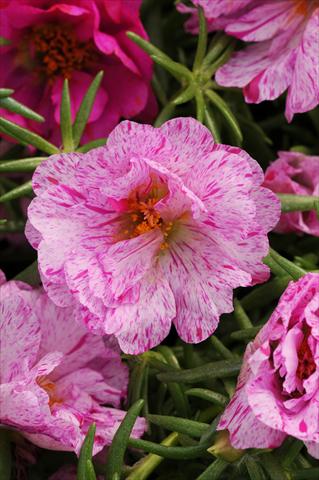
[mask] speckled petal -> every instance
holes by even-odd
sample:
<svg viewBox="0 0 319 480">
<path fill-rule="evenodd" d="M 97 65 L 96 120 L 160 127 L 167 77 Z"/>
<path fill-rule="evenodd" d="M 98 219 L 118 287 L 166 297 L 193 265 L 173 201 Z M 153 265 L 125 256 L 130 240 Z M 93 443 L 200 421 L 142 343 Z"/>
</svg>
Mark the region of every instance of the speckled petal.
<svg viewBox="0 0 319 480">
<path fill-rule="evenodd" d="M 0 347 L 1 370 L 0 375 L 1 383 L 7 383 L 25 373 L 28 369 L 32 367 L 37 357 L 41 336 L 40 327 L 38 319 L 32 310 L 32 305 L 26 301 L 24 296 L 20 293 L 17 282 L 10 282 L 11 287 L 10 295 L 5 295 L 5 286 L 0 286 L 0 333 L 1 349 Z"/>
<path fill-rule="evenodd" d="M 159 269 L 158 271 L 146 276 L 141 284 L 140 295 L 139 300 L 133 305 L 123 305 L 111 311 L 108 315 L 108 322 L 118 322 L 120 318 L 126 318 L 125 326 L 120 334 L 117 335 L 120 347 L 125 353 L 136 354 L 146 351 L 158 344 L 168 335 L 171 325 L 172 320 L 176 314 L 174 295 L 167 281 Z"/>
</svg>

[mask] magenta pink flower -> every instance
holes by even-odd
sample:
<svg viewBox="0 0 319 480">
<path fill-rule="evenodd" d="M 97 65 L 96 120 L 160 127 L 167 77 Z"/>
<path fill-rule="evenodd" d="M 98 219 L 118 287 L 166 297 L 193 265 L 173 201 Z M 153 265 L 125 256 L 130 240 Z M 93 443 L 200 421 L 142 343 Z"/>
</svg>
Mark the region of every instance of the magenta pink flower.
<svg viewBox="0 0 319 480">
<path fill-rule="evenodd" d="M 266 171 L 264 185 L 277 193 L 302 195 L 319 196 L 319 156 L 309 156 L 296 152 L 279 152 L 279 158 L 271 164 Z M 283 213 L 275 230 L 281 233 L 296 232 L 304 232 L 315 236 L 319 236 L 319 220 L 316 211 L 313 210 L 308 212 L 299 212 Z"/>
<path fill-rule="evenodd" d="M 94 454 L 111 443 L 114 434 L 126 412 L 118 409 L 121 399 L 125 397 L 128 378 L 127 369 L 121 362 L 115 341 L 109 338 L 104 344 L 102 339 L 89 333 L 76 319 L 79 310 L 75 307 L 61 308 L 54 305 L 42 290 L 33 290 L 24 283 L 12 281 L 3 284 L 0 288 L 1 306 L 0 327 L 1 349 L 0 398 L 0 423 L 19 431 L 32 442 L 44 448 L 74 451 L 78 454 L 84 438 L 90 425 L 95 422 L 97 428 L 94 449 Z M 145 428 L 145 420 L 140 418 L 134 427 L 133 436 L 141 436 Z M 112 408 L 103 404 L 111 405 L 117 408 Z"/>
<path fill-rule="evenodd" d="M 288 434 L 305 442 L 311 455 L 319 458 L 319 318 L 319 274 L 308 273 L 297 282 L 291 282 L 281 298 L 277 307 L 269 320 L 259 333 L 254 341 L 248 345 L 244 358 L 244 362 L 235 394 L 222 417 L 217 429 L 229 429 L 231 444 L 236 448 L 274 448 L 279 446 Z"/>
<path fill-rule="evenodd" d="M 216 72 L 216 81 L 223 86 L 243 88 L 245 99 L 248 103 L 259 103 L 265 100 L 273 100 L 277 98 L 288 89 L 286 105 L 286 118 L 291 121 L 295 113 L 306 112 L 316 107 L 319 102 L 319 84 L 318 80 L 319 72 L 319 42 L 318 38 L 319 20 L 319 4 L 317 0 L 269 0 L 265 1 L 245 0 L 238 0 L 231 2 L 221 2 L 217 0 L 193 0 L 194 5 L 201 5 L 204 9 L 210 31 L 222 29 L 227 33 L 246 42 L 255 43 L 233 54 L 230 60 Z M 197 14 L 195 10 L 182 7 L 182 11 L 191 11 L 193 15 L 187 24 L 188 30 L 196 32 L 198 28 Z"/>
<path fill-rule="evenodd" d="M 140 0 L 11 0 L 0 5 L 1 35 L 10 40 L 10 45 L 1 48 L 3 68 L 1 74 L 2 86 L 13 88 L 15 92 L 14 97 L 47 118 L 47 123 L 41 124 L 22 118 L 18 115 L 2 110 L 0 114 L 58 142 L 59 109 L 61 98 L 63 79 L 69 77 L 72 105 L 72 113 L 73 117 L 90 83 L 99 70 L 104 70 L 104 78 L 91 113 L 85 136 L 86 140 L 106 136 L 121 118 L 130 118 L 138 115 L 145 120 L 150 120 L 156 112 L 155 101 L 150 86 L 152 71 L 152 63 L 149 57 L 126 36 L 126 32 L 130 30 L 148 38 L 139 18 Z"/>
<path fill-rule="evenodd" d="M 263 282 L 269 277 L 269 270 L 261 261 L 268 251 L 267 232 L 277 223 L 279 216 L 279 202 L 271 191 L 262 187 L 263 173 L 257 163 L 240 148 L 215 144 L 209 131 L 193 118 L 176 118 L 157 128 L 127 121 L 121 123 L 110 135 L 106 146 L 95 149 L 86 154 L 68 154 L 54 155 L 38 167 L 33 177 L 33 187 L 37 196 L 28 209 L 29 222 L 26 233 L 31 244 L 38 249 L 39 267 L 44 287 L 53 301 L 60 305 L 67 305 L 75 299 L 86 308 L 85 322 L 92 331 L 117 335 L 122 350 L 129 353 L 140 353 L 160 343 L 169 333 L 172 321 L 182 339 L 187 342 L 200 342 L 212 334 L 222 313 L 232 311 L 232 290 L 237 287 Z"/>
</svg>

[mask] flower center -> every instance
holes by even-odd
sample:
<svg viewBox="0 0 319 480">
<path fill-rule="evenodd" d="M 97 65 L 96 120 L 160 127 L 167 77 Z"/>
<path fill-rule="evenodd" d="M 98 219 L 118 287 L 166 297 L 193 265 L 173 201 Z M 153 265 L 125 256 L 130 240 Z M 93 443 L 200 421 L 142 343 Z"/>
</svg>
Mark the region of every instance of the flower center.
<svg viewBox="0 0 319 480">
<path fill-rule="evenodd" d="M 169 222 L 165 223 L 161 215 L 156 209 L 156 204 L 167 194 L 167 187 L 162 184 L 152 184 L 151 188 L 148 190 L 142 187 L 135 190 L 130 194 L 127 200 L 127 207 L 126 212 L 123 217 L 120 235 L 122 239 L 131 239 L 155 229 L 159 229 L 163 232 L 164 240 L 160 248 L 164 249 L 168 247 L 167 241 L 169 234 L 173 227 L 173 223 Z"/>
<path fill-rule="evenodd" d="M 128 200 L 128 210 L 131 221 L 133 226 L 131 235 L 129 236 L 132 238 L 147 232 L 156 228 L 159 228 L 163 225 L 163 221 L 160 215 L 154 207 L 158 200 L 156 197 L 151 197 L 144 201 L 138 198 L 138 194 L 139 193 L 135 192 Z"/>
<path fill-rule="evenodd" d="M 38 376 L 37 381 L 38 385 L 44 390 L 45 390 L 49 397 L 49 405 L 50 409 L 54 404 L 62 403 L 64 401 L 59 397 L 58 396 L 56 391 L 56 387 L 55 383 L 50 380 L 49 380 L 47 376 Z"/>
<path fill-rule="evenodd" d="M 80 71 L 89 67 L 93 62 L 92 54 L 94 54 L 94 48 L 91 42 L 85 43 L 80 43 L 77 38 L 74 31 L 69 26 L 57 24 L 45 24 L 43 25 L 37 25 L 33 27 L 27 38 L 32 53 L 37 64 L 35 70 L 42 76 L 44 76 L 51 80 L 58 76 L 66 78 L 70 78 L 74 70 Z"/>
<path fill-rule="evenodd" d="M 318 0 L 292 0 L 295 4 L 294 11 L 294 13 L 299 15 L 306 16 L 317 7 L 319 3 Z"/>
<path fill-rule="evenodd" d="M 309 326 L 305 326 L 303 329 L 304 333 L 304 337 L 298 351 L 298 359 L 299 361 L 296 374 L 300 380 L 306 380 L 315 371 L 316 367 L 313 356 L 312 352 L 309 345 L 308 340 L 311 330 Z"/>
</svg>

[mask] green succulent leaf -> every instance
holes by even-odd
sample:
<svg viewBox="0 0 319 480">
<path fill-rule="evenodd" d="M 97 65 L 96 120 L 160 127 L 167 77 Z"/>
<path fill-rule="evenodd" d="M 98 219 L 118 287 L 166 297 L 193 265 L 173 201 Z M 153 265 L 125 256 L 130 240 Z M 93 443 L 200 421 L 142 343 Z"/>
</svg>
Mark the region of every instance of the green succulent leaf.
<svg viewBox="0 0 319 480">
<path fill-rule="evenodd" d="M 45 121 L 44 117 L 38 114 L 32 110 L 21 103 L 13 99 L 14 98 L 7 97 L 1 98 L 0 96 L 0 108 L 16 113 L 26 118 L 39 122 L 43 122 Z"/>
<path fill-rule="evenodd" d="M 147 418 L 150 422 L 162 427 L 167 430 L 174 431 L 197 438 L 199 438 L 209 429 L 209 424 L 205 423 L 178 417 L 159 415 L 148 415 Z"/>
<path fill-rule="evenodd" d="M 89 429 L 81 448 L 80 454 L 78 462 L 77 473 L 77 480 L 94 480 L 95 472 L 92 478 L 92 467 L 94 472 L 93 464 L 91 468 L 91 465 L 93 448 L 96 428 L 95 424 L 92 424 Z"/>
<path fill-rule="evenodd" d="M 225 101 L 217 94 L 211 90 L 207 90 L 205 93 L 212 105 L 216 107 L 220 112 L 223 116 L 227 122 L 229 129 L 233 135 L 234 139 L 234 143 L 237 145 L 241 145 L 243 140 L 243 136 L 239 125 L 235 117 Z"/>
<path fill-rule="evenodd" d="M 199 29 L 199 33 L 196 52 L 193 66 L 193 70 L 195 71 L 201 67 L 205 56 L 207 45 L 207 26 L 205 17 L 204 12 L 202 7 L 199 7 L 198 9 Z"/>
<path fill-rule="evenodd" d="M 108 451 L 107 461 L 106 465 L 105 474 L 105 478 L 106 480 L 114 477 L 116 474 L 120 476 L 124 459 L 125 452 L 128 445 L 130 441 L 129 439 L 135 423 L 137 418 L 141 411 L 143 406 L 144 402 L 143 400 L 138 400 L 133 404 L 127 412 L 125 417 L 117 431 L 114 436 L 113 441 Z"/>
<path fill-rule="evenodd" d="M 107 138 L 100 138 L 87 143 L 77 149 L 76 151 L 80 153 L 86 153 L 91 150 L 98 147 L 103 146 L 107 143 Z"/>
<path fill-rule="evenodd" d="M 73 136 L 74 148 L 78 147 L 89 118 L 99 88 L 103 78 L 104 72 L 100 71 L 93 80 L 84 96 L 76 116 L 73 126 Z"/>
<path fill-rule="evenodd" d="M 59 149 L 55 146 L 40 136 L 10 121 L 0 117 L 0 131 L 6 134 L 11 136 L 19 142 L 25 145 L 31 145 L 46 153 L 50 155 L 52 154 L 59 153 Z"/>
<path fill-rule="evenodd" d="M 70 96 L 68 79 L 65 79 L 63 84 L 62 97 L 60 111 L 60 121 L 61 133 L 63 145 L 63 149 L 65 152 L 69 152 L 73 151 L 74 147 L 72 127 L 71 108 L 71 103 Z"/>
<path fill-rule="evenodd" d="M 0 99 L 8 97 L 14 93 L 14 90 L 13 89 L 1 88 L 0 89 Z"/>
<path fill-rule="evenodd" d="M 297 280 L 306 274 L 307 272 L 292 262 L 287 259 L 283 257 L 270 247 L 269 255 L 264 259 L 264 263 L 269 266 L 272 271 L 275 275 L 283 276 L 288 274 L 292 279 Z"/>
<path fill-rule="evenodd" d="M 221 361 L 213 362 L 202 365 L 202 366 L 191 369 L 176 371 L 170 371 L 163 373 L 158 374 L 157 376 L 161 381 L 165 382 L 190 383 L 195 383 L 207 380 L 208 379 L 223 378 L 235 376 L 238 374 L 241 366 L 241 360 L 235 360 L 231 361 L 227 360 L 223 360 Z"/>
<path fill-rule="evenodd" d="M 309 210 L 317 209 L 319 204 L 319 196 L 308 196 L 288 194 L 277 194 L 281 202 L 281 206 L 282 212 L 306 211 L 311 211 Z"/>
<path fill-rule="evenodd" d="M 32 195 L 33 192 L 32 187 L 32 181 L 28 181 L 23 184 L 11 190 L 0 196 L 0 203 L 11 201 L 24 196 L 28 196 Z"/>
<path fill-rule="evenodd" d="M 33 172 L 39 164 L 48 157 L 30 157 L 25 159 L 13 160 L 0 160 L 0 173 L 22 173 Z"/>
</svg>

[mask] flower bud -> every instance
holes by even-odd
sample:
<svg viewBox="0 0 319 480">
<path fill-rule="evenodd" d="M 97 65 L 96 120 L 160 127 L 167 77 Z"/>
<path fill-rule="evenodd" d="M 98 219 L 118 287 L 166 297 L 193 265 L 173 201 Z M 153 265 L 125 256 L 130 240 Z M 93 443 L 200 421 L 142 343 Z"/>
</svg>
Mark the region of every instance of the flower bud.
<svg viewBox="0 0 319 480">
<path fill-rule="evenodd" d="M 236 461 L 240 459 L 244 454 L 245 450 L 240 449 L 236 449 L 232 447 L 229 439 L 229 432 L 226 430 L 224 430 L 217 433 L 215 442 L 208 450 L 208 452 L 217 457 L 227 461 L 231 463 Z"/>
</svg>

